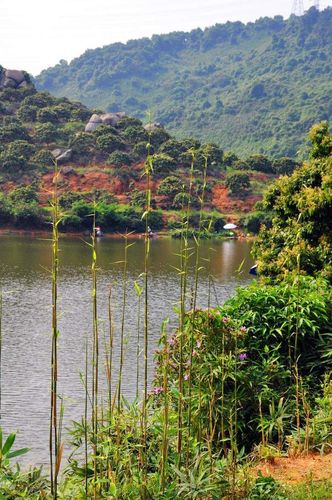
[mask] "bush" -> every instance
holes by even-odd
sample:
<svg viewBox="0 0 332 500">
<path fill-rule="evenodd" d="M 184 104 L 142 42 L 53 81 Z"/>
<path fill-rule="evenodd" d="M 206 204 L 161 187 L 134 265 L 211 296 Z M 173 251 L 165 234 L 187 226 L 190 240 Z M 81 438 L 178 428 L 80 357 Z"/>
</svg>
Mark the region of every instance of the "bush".
<svg viewBox="0 0 332 500">
<path fill-rule="evenodd" d="M 157 190 L 157 194 L 166 196 L 170 198 L 174 198 L 174 196 L 183 191 L 184 191 L 185 186 L 184 182 L 181 178 L 174 176 L 169 176 L 164 179 L 161 182 Z"/>
<path fill-rule="evenodd" d="M 132 158 L 128 153 L 121 151 L 116 150 L 108 156 L 106 163 L 109 165 L 112 165 L 117 167 L 128 166 L 132 164 L 133 163 L 133 159 Z"/>
<path fill-rule="evenodd" d="M 58 123 L 58 118 L 57 113 L 52 109 L 54 108 L 47 107 L 40 109 L 39 109 L 37 113 L 37 121 L 43 123 L 51 123 L 55 124 Z"/>
<path fill-rule="evenodd" d="M 30 105 L 21 105 L 17 112 L 17 115 L 21 121 L 26 122 L 34 122 L 36 119 L 37 115 L 38 107 Z"/>
<path fill-rule="evenodd" d="M 290 158 L 286 157 L 282 157 L 273 161 L 272 166 L 275 173 L 281 175 L 288 175 L 292 174 L 294 170 L 300 166 L 300 163 Z"/>
<path fill-rule="evenodd" d="M 261 211 L 261 212 L 258 211 L 250 213 L 241 219 L 241 224 L 246 231 L 254 234 L 258 234 L 261 227 L 263 225 L 269 229 L 272 225 L 272 221 L 273 215 L 266 212 Z"/>
<path fill-rule="evenodd" d="M 236 173 L 227 174 L 225 182 L 226 186 L 232 194 L 236 194 L 241 193 L 249 189 L 250 187 L 250 176 L 244 173 L 238 173 L 234 172 Z"/>
<path fill-rule="evenodd" d="M 108 154 L 112 153 L 117 150 L 121 150 L 125 149 L 125 145 L 123 141 L 117 136 L 113 134 L 107 134 L 97 137 L 96 144 L 97 148 L 104 153 L 108 153 Z"/>
<path fill-rule="evenodd" d="M 59 135 L 57 127 L 54 124 L 50 123 L 42 123 L 35 126 L 35 140 L 40 143 L 48 143 L 46 144 L 52 143 L 57 141 Z"/>
<path fill-rule="evenodd" d="M 152 157 L 153 171 L 153 175 L 157 177 L 159 176 L 163 176 L 170 172 L 171 170 L 175 170 L 177 166 L 176 162 L 173 158 L 166 154 L 162 153 L 157 153 L 159 154 L 153 154 Z"/>
<path fill-rule="evenodd" d="M 230 423 L 234 410 L 234 390 L 238 391 L 238 422 L 237 445 L 250 452 L 253 446 L 261 441 L 261 410 L 269 442 L 281 445 L 285 444 L 287 434 L 291 433 L 295 424 L 296 386 L 291 369 L 296 360 L 301 382 L 307 389 L 308 397 L 313 399 L 319 388 L 321 376 L 332 368 L 332 358 L 329 344 L 332 328 L 331 290 L 326 282 L 309 279 L 300 279 L 298 283 L 283 283 L 277 286 L 265 286 L 256 282 L 248 287 L 238 290 L 236 295 L 222 307 L 215 310 L 191 312 L 187 315 L 184 328 L 174 334 L 168 342 L 168 391 L 171 406 L 177 407 L 178 367 L 181 346 L 184 374 L 184 391 L 187 396 L 190 383 L 191 425 L 193 439 L 208 433 L 208 423 L 212 421 L 214 432 L 213 446 L 217 451 L 222 446 L 227 448 L 232 431 Z M 273 406 L 281 405 L 282 419 L 278 427 L 271 413 Z M 156 386 L 162 385 L 162 368 L 157 364 Z M 185 398 L 183 425 L 187 426 L 187 398 Z M 301 415 L 301 419 L 305 420 L 305 415 Z"/>
<path fill-rule="evenodd" d="M 246 164 L 248 165 L 249 169 L 266 173 L 274 173 L 274 170 L 272 162 L 270 159 L 263 155 L 253 155 L 248 158 L 247 157 Z"/>
</svg>

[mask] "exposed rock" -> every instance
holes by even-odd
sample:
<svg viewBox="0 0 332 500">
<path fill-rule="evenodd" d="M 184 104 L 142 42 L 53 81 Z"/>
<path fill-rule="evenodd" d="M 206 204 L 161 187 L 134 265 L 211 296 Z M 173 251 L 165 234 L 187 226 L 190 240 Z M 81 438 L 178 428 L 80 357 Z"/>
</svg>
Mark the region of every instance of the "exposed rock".
<svg viewBox="0 0 332 500">
<path fill-rule="evenodd" d="M 3 68 L 1 72 L 0 68 L 0 87 L 7 88 L 21 88 L 26 86 L 30 84 L 29 78 L 25 72 L 20 70 L 9 70 Z"/>
<path fill-rule="evenodd" d="M 144 126 L 144 129 L 149 132 L 150 131 L 157 129 L 164 129 L 164 127 L 161 123 L 157 122 L 153 122 L 155 123 L 149 123 Z"/>
<path fill-rule="evenodd" d="M 17 70 L 5 70 L 5 73 L 6 77 L 11 79 L 15 81 L 18 85 L 24 81 L 25 81 L 25 76 L 23 71 Z"/>
<path fill-rule="evenodd" d="M 104 125 L 105 124 L 114 126 L 118 124 L 118 122 L 122 120 L 126 115 L 126 113 L 124 112 L 116 112 L 112 113 L 106 113 L 100 116 L 101 119 Z"/>
<path fill-rule="evenodd" d="M 62 167 L 61 170 L 61 174 L 65 176 L 68 175 L 77 175 L 76 171 L 74 170 L 75 169 L 69 166 L 65 166 L 67 167 Z"/>
<path fill-rule="evenodd" d="M 96 130 L 100 125 L 107 125 L 116 126 L 120 120 L 121 120 L 126 116 L 126 112 L 115 112 L 113 113 L 106 113 L 101 115 L 95 114 L 92 115 L 88 123 L 85 128 L 86 133 L 87 132 L 92 132 Z"/>
<path fill-rule="evenodd" d="M 69 149 L 57 148 L 51 151 L 51 152 L 58 164 L 62 164 L 67 162 L 71 160 L 72 156 L 72 149 Z"/>
</svg>

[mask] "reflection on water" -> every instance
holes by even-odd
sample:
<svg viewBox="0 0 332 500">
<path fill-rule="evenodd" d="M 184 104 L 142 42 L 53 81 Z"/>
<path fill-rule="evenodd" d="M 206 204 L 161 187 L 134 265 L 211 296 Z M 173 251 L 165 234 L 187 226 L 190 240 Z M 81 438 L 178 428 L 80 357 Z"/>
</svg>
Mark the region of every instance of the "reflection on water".
<svg viewBox="0 0 332 500">
<path fill-rule="evenodd" d="M 4 295 L 3 319 L 2 388 L 2 425 L 6 432 L 19 430 L 17 445 L 28 446 L 32 449 L 24 460 L 33 463 L 48 463 L 48 437 L 51 331 L 51 243 L 47 240 L 13 236 L 0 236 L 0 282 Z M 84 370 L 85 342 L 92 338 L 91 271 L 90 247 L 78 238 L 63 238 L 60 243 L 59 312 L 59 390 L 65 399 L 65 423 L 81 418 L 84 398 L 80 372 Z M 200 248 L 201 266 L 198 306 L 206 308 L 210 295 L 211 305 L 221 304 L 237 286 L 250 282 L 249 269 L 253 263 L 249 253 L 250 244 L 245 241 L 229 240 L 225 241 L 203 241 Z M 166 317 L 170 317 L 170 329 L 176 326 L 174 307 L 178 302 L 180 293 L 178 276 L 180 241 L 168 239 L 151 240 L 149 263 L 149 323 L 150 339 L 149 354 L 150 382 L 153 376 L 153 354 L 159 335 L 161 322 Z M 124 241 L 104 238 L 98 241 L 98 306 L 101 343 L 105 343 L 108 333 L 108 294 L 111 286 L 115 325 L 114 357 L 116 366 L 119 357 L 119 336 L 121 316 L 122 274 Z M 129 249 L 128 278 L 128 296 L 125 314 L 126 346 L 123 391 L 126 397 L 134 397 L 136 388 L 136 349 L 138 304 L 133 281 L 141 281 L 144 268 L 144 240 L 135 240 L 135 244 Z M 209 288 L 209 274 L 213 276 L 214 286 Z M 242 275 L 236 272 L 244 260 Z M 189 283 L 193 281 L 193 270 L 191 266 Z"/>
</svg>

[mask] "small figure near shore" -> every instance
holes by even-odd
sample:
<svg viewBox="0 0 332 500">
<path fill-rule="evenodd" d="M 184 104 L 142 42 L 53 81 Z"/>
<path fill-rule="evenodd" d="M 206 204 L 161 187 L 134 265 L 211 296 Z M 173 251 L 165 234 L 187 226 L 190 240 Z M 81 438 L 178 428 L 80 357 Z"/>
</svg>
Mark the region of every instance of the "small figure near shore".
<svg viewBox="0 0 332 500">
<path fill-rule="evenodd" d="M 95 226 L 95 236 L 98 237 L 102 237 L 103 235 L 101 228 L 102 227 L 97 226 L 96 228 Z"/>
</svg>

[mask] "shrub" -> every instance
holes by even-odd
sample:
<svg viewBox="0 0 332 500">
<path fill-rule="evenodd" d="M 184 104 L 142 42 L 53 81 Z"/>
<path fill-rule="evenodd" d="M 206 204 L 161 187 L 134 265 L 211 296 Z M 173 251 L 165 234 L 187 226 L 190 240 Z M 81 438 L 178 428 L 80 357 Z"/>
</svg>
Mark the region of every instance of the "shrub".
<svg viewBox="0 0 332 500">
<path fill-rule="evenodd" d="M 17 112 L 17 115 L 21 121 L 26 122 L 33 122 L 36 120 L 38 108 L 37 106 L 29 105 L 21 105 Z"/>
<path fill-rule="evenodd" d="M 36 118 L 38 122 L 45 123 L 51 123 L 55 124 L 58 123 L 58 118 L 57 114 L 52 107 L 45 107 L 45 108 L 39 109 L 37 113 L 37 117 Z"/>
<path fill-rule="evenodd" d="M 171 157 L 166 154 L 162 153 L 157 153 L 159 154 L 152 154 L 153 173 L 156 177 L 165 175 L 171 171 L 172 170 L 176 169 L 177 164 L 175 160 Z"/>
<path fill-rule="evenodd" d="M 183 180 L 178 177 L 174 176 L 169 176 L 164 179 L 161 182 L 156 192 L 160 195 L 169 196 L 167 197 L 173 198 L 179 193 L 183 191 L 184 191 L 185 184 L 184 184 Z"/>
<path fill-rule="evenodd" d="M 233 172 L 235 173 L 227 174 L 225 182 L 226 186 L 232 194 L 237 194 L 247 190 L 250 188 L 250 176 L 244 173 L 239 173 Z"/>
<path fill-rule="evenodd" d="M 54 124 L 50 123 L 42 123 L 35 126 L 35 140 L 40 143 L 49 143 L 56 142 L 59 136 L 57 127 Z"/>
<path fill-rule="evenodd" d="M 248 165 L 249 169 L 266 173 L 273 173 L 274 169 L 272 163 L 270 159 L 263 155 L 253 155 L 249 157 L 248 157 L 246 161 L 247 166 Z"/>
<path fill-rule="evenodd" d="M 273 161 L 272 166 L 275 173 L 281 175 L 290 175 L 294 170 L 300 166 L 300 163 L 290 158 L 286 157 L 281 157 L 283 158 L 276 159 Z"/>
<path fill-rule="evenodd" d="M 109 165 L 113 165 L 117 167 L 128 166 L 132 164 L 133 160 L 131 156 L 127 153 L 122 151 L 116 150 L 108 156 L 106 163 Z"/>
<path fill-rule="evenodd" d="M 105 153 L 112 153 L 117 150 L 121 150 L 125 149 L 125 145 L 123 141 L 117 136 L 113 134 L 107 134 L 97 137 L 96 144 L 97 148 L 101 151 Z"/>
</svg>

